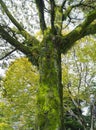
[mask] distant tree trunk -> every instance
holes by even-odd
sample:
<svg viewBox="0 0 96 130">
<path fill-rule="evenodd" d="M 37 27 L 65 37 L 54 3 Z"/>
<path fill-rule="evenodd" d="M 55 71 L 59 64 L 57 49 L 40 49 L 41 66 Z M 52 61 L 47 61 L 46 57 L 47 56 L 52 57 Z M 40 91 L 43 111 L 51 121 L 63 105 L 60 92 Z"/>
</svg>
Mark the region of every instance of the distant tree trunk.
<svg viewBox="0 0 96 130">
<path fill-rule="evenodd" d="M 94 115 L 93 110 L 94 112 L 93 108 L 94 110 L 94 105 L 92 103 L 91 108 L 91 123 L 90 130 L 94 130 Z"/>
<path fill-rule="evenodd" d="M 61 55 L 60 51 L 56 48 L 50 39 L 50 36 L 43 41 L 44 42 L 44 46 L 41 51 L 41 56 L 39 60 L 40 79 L 40 86 L 38 92 L 37 100 L 38 112 L 38 122 L 39 130 L 55 130 L 59 129 L 60 130 L 64 130 L 63 121 L 63 88 L 61 82 Z"/>
</svg>

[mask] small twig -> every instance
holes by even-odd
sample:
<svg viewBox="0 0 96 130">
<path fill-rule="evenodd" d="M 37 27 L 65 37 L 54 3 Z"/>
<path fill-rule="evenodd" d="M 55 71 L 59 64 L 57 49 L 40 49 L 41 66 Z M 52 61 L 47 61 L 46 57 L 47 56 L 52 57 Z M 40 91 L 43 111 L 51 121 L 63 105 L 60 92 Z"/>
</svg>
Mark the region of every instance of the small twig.
<svg viewBox="0 0 96 130">
<path fill-rule="evenodd" d="M 65 5 L 67 0 L 64 0 L 61 7 L 63 10 L 63 8 Z"/>
</svg>

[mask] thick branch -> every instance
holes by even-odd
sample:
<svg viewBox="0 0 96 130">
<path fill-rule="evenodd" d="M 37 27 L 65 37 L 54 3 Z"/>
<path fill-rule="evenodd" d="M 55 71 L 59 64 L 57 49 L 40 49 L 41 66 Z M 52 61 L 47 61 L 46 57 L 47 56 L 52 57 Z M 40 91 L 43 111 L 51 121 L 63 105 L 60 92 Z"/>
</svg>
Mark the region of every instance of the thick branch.
<svg viewBox="0 0 96 130">
<path fill-rule="evenodd" d="M 61 47 L 61 51 L 62 53 L 66 53 L 74 44 L 76 41 L 84 37 L 85 36 L 92 34 L 95 34 L 96 32 L 96 22 L 92 22 L 96 19 L 96 10 L 95 10 L 90 13 L 89 14 L 86 18 L 84 22 L 78 26 L 72 31 L 68 34 L 66 36 L 60 37 L 57 36 L 56 39 L 58 39 L 58 41 Z"/>
<path fill-rule="evenodd" d="M 84 36 L 92 34 L 96 34 L 96 23 L 92 23 L 94 24 L 90 24 L 86 29 L 84 33 Z"/>
<path fill-rule="evenodd" d="M 21 31 L 23 30 L 22 26 L 20 25 L 12 15 L 9 10 L 8 10 L 6 5 L 5 4 L 2 0 L 0 0 L 0 3 L 2 7 L 6 14 L 15 26 Z"/>
<path fill-rule="evenodd" d="M 4 29 L 0 24 L 0 33 L 1 37 L 12 45 L 17 49 L 24 53 L 25 54 L 29 57 L 29 56 L 33 57 L 31 59 L 33 64 L 37 64 L 38 66 L 38 57 L 39 53 L 38 55 L 39 51 L 36 49 L 38 48 L 35 48 L 31 47 L 33 48 L 26 46 L 18 41 L 12 37 L 10 36 L 8 32 L 4 30 Z"/>
<path fill-rule="evenodd" d="M 67 1 L 68 0 L 64 0 L 62 3 L 61 8 L 63 9 Z"/>
<path fill-rule="evenodd" d="M 6 5 L 5 4 L 2 0 L 0 0 L 0 3 L 3 9 L 8 17 L 16 27 L 17 27 L 20 32 L 20 35 L 21 33 L 23 37 L 24 36 L 26 40 L 27 40 L 32 41 L 33 39 L 35 43 L 36 43 L 40 42 L 33 36 L 32 36 L 25 30 L 24 29 L 17 21 L 12 15 L 9 10 L 8 10 Z M 30 40 L 30 39 L 31 39 L 32 40 Z"/>
<path fill-rule="evenodd" d="M 43 33 L 44 33 L 44 30 L 46 30 L 46 25 L 44 17 L 44 5 L 45 7 L 44 2 L 43 0 L 35 0 L 36 4 L 38 10 L 40 23 L 40 27 Z"/>
<path fill-rule="evenodd" d="M 54 0 L 50 0 L 51 8 L 51 24 L 52 32 L 55 33 L 55 28 L 54 24 L 55 20 L 55 1 Z"/>
</svg>

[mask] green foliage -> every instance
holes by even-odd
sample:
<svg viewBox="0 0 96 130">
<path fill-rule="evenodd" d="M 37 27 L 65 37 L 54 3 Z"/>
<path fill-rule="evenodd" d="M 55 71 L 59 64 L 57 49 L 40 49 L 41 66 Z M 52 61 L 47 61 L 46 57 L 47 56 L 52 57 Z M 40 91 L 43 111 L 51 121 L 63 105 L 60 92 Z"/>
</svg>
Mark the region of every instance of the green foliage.
<svg viewBox="0 0 96 130">
<path fill-rule="evenodd" d="M 62 79 L 64 88 L 63 97 L 64 109 L 65 117 L 67 112 L 68 116 L 69 114 L 70 121 L 67 122 L 67 119 L 65 119 L 66 125 L 69 124 L 68 126 L 72 127 L 73 127 L 72 130 L 76 128 L 74 124 L 74 122 L 71 122 L 76 118 L 77 120 L 77 124 L 78 122 L 78 118 L 77 118 L 75 117 L 79 115 L 82 118 L 89 124 L 89 120 L 86 119 L 87 114 L 84 118 L 84 116 L 82 116 L 82 112 L 83 108 L 87 106 L 87 107 L 91 105 L 88 105 L 92 103 L 90 101 L 90 97 L 92 94 L 96 95 L 95 92 L 94 94 L 96 88 L 93 84 L 94 81 L 95 83 L 96 68 L 95 60 L 96 61 L 95 45 L 96 47 L 94 37 L 87 37 L 83 39 L 78 42 L 81 42 L 81 45 L 77 45 L 69 51 L 66 55 L 67 56 L 62 56 Z M 74 113 L 72 118 L 72 116 L 70 116 L 72 113 L 70 114 L 70 111 L 74 111 L 72 112 Z M 78 128 L 82 127 L 79 123 L 80 127 Z M 71 126 L 69 125 L 73 125 L 73 126 Z M 91 120 L 90 121 L 91 123 Z M 73 124 L 70 124 L 71 123 Z"/>
<path fill-rule="evenodd" d="M 5 118 L 10 122 L 18 123 L 18 129 L 22 130 L 30 127 L 34 127 L 36 114 L 38 115 L 38 119 L 36 119 L 40 130 L 55 130 L 59 125 L 59 123 L 62 123 L 63 107 L 64 105 L 64 114 L 73 110 L 74 114 L 78 116 L 79 120 L 83 113 L 78 112 L 82 107 L 80 103 L 84 101 L 90 103 L 88 95 L 93 94 L 92 88 L 93 83 L 88 81 L 95 76 L 96 72 L 92 68 L 94 65 L 93 61 L 96 61 L 96 54 L 92 54 L 96 52 L 96 45 L 88 47 L 84 46 L 82 47 L 80 52 L 78 51 L 80 47 L 76 47 L 76 52 L 73 47 L 73 53 L 71 52 L 68 53 L 69 62 L 67 65 L 63 65 L 62 76 L 61 80 L 61 56 L 60 58 L 61 53 L 65 54 L 75 43 L 78 40 L 87 35 L 96 33 L 96 26 L 95 22 L 96 16 L 96 1 L 94 0 L 77 0 L 65 0 L 61 1 L 54 0 L 46 1 L 42 0 L 28 1 L 24 0 L 17 6 L 15 0 L 11 2 L 8 0 L 8 2 L 3 2 L 3 0 L 0 0 L 0 4 L 3 9 L 10 20 L 7 22 L 5 14 L 1 14 L 4 12 L 0 12 L 1 19 L 0 32 L 0 37 L 1 37 L 17 49 L 27 55 L 32 63 L 39 67 L 40 77 L 40 82 L 39 80 L 39 76 L 36 68 L 29 63 L 27 59 L 23 58 L 18 60 L 11 64 L 4 80 L 4 92 L 3 94 L 5 98 L 7 109 L 3 110 L 4 114 L 4 118 L 9 116 L 11 120 Z M 39 26 L 42 32 L 42 42 L 39 42 L 35 37 L 30 35 L 24 28 L 32 33 L 28 25 L 27 27 L 26 20 L 31 26 L 31 30 L 34 23 L 30 18 L 35 16 L 36 18 L 36 23 L 40 22 Z M 61 34 L 66 27 L 70 27 L 71 23 L 78 26 L 66 35 L 62 36 Z M 37 7 L 39 17 L 37 18 L 34 13 L 35 8 L 33 3 L 35 3 Z M 7 27 L 10 27 L 14 25 L 17 27 L 12 30 Z M 9 111 L 9 108 L 12 112 L 5 116 L 5 112 Z M 64 97 L 62 91 L 62 82 L 64 87 Z M 21 18 L 22 25 L 18 22 Z M 85 15 L 90 12 L 88 11 L 92 11 L 89 15 Z M 47 11 L 47 17 L 44 16 L 46 15 L 45 11 Z M 80 23 L 81 16 L 83 19 Z M 5 122 L 3 124 L 11 124 Z M 50 29 L 47 27 L 51 25 Z M 91 88 L 89 90 L 88 84 Z M 37 111 L 35 110 L 38 105 Z M 26 24 L 23 29 L 23 25 Z M 89 53 L 85 57 L 86 53 Z M 12 123 L 11 126 L 15 126 Z M 62 130 L 63 128 L 57 128 Z M 11 11 L 14 15 L 11 14 Z M 80 14 L 80 17 L 77 15 Z M 38 84 L 39 81 L 40 87 Z M 17 8 L 21 10 L 17 10 Z M 21 16 L 19 19 L 19 15 Z M 17 17 L 15 20 L 15 16 Z M 90 72 L 90 68 L 92 69 Z M 7 6 L 9 9 L 8 11 Z M 49 23 L 46 22 L 49 21 Z M 73 124 L 74 126 L 74 120 Z"/>
<path fill-rule="evenodd" d="M 25 58 L 17 59 L 15 62 L 11 63 L 11 64 L 8 70 L 4 79 L 4 91 L 3 95 L 4 95 L 6 101 L 7 101 L 5 105 L 2 105 L 2 107 L 0 107 L 1 111 L 3 111 L 4 118 L 1 122 L 1 127 L 3 130 L 3 127 L 7 129 L 9 126 L 8 130 L 11 130 L 11 127 L 14 126 L 14 122 L 16 122 L 19 120 L 18 130 L 19 128 L 22 130 L 27 128 L 31 128 L 35 127 L 35 121 L 40 125 L 42 129 L 51 130 L 55 129 L 59 124 L 58 125 L 59 113 L 59 99 L 58 95 L 57 86 L 48 86 L 47 82 L 52 84 L 53 85 L 56 80 L 54 73 L 56 74 L 56 71 L 54 67 L 53 69 L 54 62 L 54 58 L 56 58 L 55 52 L 51 52 L 52 51 L 52 46 L 49 39 L 45 39 L 45 43 L 48 42 L 48 50 L 42 53 L 42 65 L 44 65 L 44 76 L 45 82 L 38 88 L 39 79 L 39 75 L 37 69 Z M 90 39 L 86 39 L 86 42 L 83 38 L 81 41 L 83 44 L 82 43 L 81 49 L 78 45 L 69 52 L 65 57 L 62 54 L 62 79 L 64 87 L 63 98 L 64 107 L 65 119 L 65 123 L 66 127 L 70 126 L 70 128 L 74 128 L 74 130 L 78 127 L 82 128 L 82 127 L 78 122 L 76 127 L 74 124 L 77 122 L 75 120 L 73 121 L 70 116 L 70 120 L 66 118 L 66 113 L 70 111 L 70 110 L 74 111 L 74 113 L 78 115 L 78 108 L 75 108 L 74 103 L 73 105 L 72 99 L 75 101 L 86 101 L 86 103 L 90 103 L 90 99 L 89 96 L 92 92 L 91 86 L 89 89 L 84 82 L 83 78 L 79 87 L 78 84 L 80 81 L 80 74 L 82 74 L 82 79 L 83 77 L 86 73 L 86 67 L 81 69 L 82 65 L 83 66 L 89 65 L 87 69 L 88 73 L 90 72 L 89 76 L 93 74 L 95 71 L 95 69 L 91 70 L 89 62 L 91 62 L 91 66 L 95 60 L 95 54 L 93 55 L 89 53 L 90 49 L 92 51 L 95 46 L 95 43 L 91 37 Z M 51 61 L 50 63 L 46 65 L 47 59 L 45 53 L 48 54 Z M 51 77 L 47 79 L 47 77 L 50 72 L 52 77 L 51 79 Z M 81 110 L 84 106 L 78 106 Z M 87 42 L 89 42 L 90 40 L 90 42 L 87 47 Z M 36 118 L 38 114 L 38 119 L 36 119 Z M 37 110 L 39 107 L 39 111 Z M 52 74 L 53 71 L 53 76 Z"/>
<path fill-rule="evenodd" d="M 7 108 L 8 112 L 10 109 L 14 112 L 11 112 L 9 116 L 7 114 L 6 116 L 10 117 L 11 121 L 10 122 L 12 126 L 14 126 L 14 122 L 16 122 L 19 120 L 18 128 L 23 129 L 33 127 L 35 127 L 36 114 L 37 116 L 38 114 L 39 118 L 38 124 L 43 124 L 40 126 L 45 127 L 46 130 L 47 128 L 47 127 L 46 123 L 44 124 L 45 121 L 49 125 L 48 129 L 52 130 L 56 128 L 58 123 L 59 115 L 59 99 L 58 95 L 57 86 L 47 86 L 46 83 L 41 85 L 39 89 L 40 90 L 38 90 L 39 76 L 38 71 L 37 73 L 36 67 L 32 66 L 32 64 L 25 58 L 21 58 L 19 59 L 18 59 L 14 62 L 12 62 L 9 68 L 6 73 L 6 76 L 3 81 L 4 83 L 4 92 L 3 94 L 5 98 L 9 105 L 9 109 L 6 106 L 4 112 Z M 48 70 L 48 66 L 46 70 L 46 74 L 51 73 L 51 75 L 52 77 L 57 78 L 50 72 L 54 71 L 53 72 L 54 74 L 55 69 L 53 68 L 54 60 L 53 61 L 51 56 L 51 58 L 52 64 L 51 62 L 50 67 L 52 67 Z M 55 81 L 55 79 L 50 79 L 51 85 L 53 85 Z M 49 50 L 47 51 L 51 51 L 51 46 L 49 46 Z M 40 108 L 39 109 L 39 113 L 38 111 L 36 107 Z M 49 82 L 48 78 L 45 82 Z M 52 71 L 49 71 L 51 69 L 53 70 Z M 37 96 L 37 91 L 38 91 L 38 95 Z M 43 61 L 44 63 L 44 58 Z M 37 102 L 37 106 L 36 104 Z M 46 115 L 47 113 L 47 117 Z"/>
<path fill-rule="evenodd" d="M 9 104 L 8 103 L 4 103 L 2 100 L 0 103 L 0 130 L 6 130 L 4 129 L 9 130 L 13 130 L 11 124 L 11 119 L 9 118 L 12 113 L 10 110 Z M 7 106 L 7 110 L 6 108 Z"/>
<path fill-rule="evenodd" d="M 12 129 L 8 124 L 4 123 L 0 123 L 0 129 L 3 130 L 12 130 Z"/>
<path fill-rule="evenodd" d="M 13 122 L 17 122 L 19 119 L 19 124 L 21 124 L 20 129 L 24 129 L 25 125 L 26 127 L 26 128 L 30 126 L 30 127 L 34 127 L 35 119 L 35 117 L 34 117 L 36 113 L 35 108 L 36 110 L 36 95 L 38 87 L 39 77 L 38 71 L 37 71 L 36 67 L 32 66 L 32 65 L 28 60 L 27 58 L 19 58 L 21 59 L 17 59 L 15 62 L 11 63 L 11 64 L 6 74 L 6 77 L 4 79 L 4 89 L 5 91 L 3 95 L 7 99 L 10 105 L 10 109 L 13 111 L 12 114 L 8 117 L 12 118 Z"/>
</svg>

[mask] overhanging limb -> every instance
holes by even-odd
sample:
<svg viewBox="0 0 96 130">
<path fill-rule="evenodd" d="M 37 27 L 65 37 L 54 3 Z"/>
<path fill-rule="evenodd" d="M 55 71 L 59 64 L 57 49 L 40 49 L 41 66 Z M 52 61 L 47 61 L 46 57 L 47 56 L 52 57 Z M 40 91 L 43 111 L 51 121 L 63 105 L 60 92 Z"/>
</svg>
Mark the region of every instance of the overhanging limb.
<svg viewBox="0 0 96 130">
<path fill-rule="evenodd" d="M 8 42 L 17 49 L 23 53 L 28 57 L 31 57 L 31 62 L 36 65 L 38 65 L 39 51 L 39 49 L 38 48 L 30 47 L 26 46 L 15 39 L 11 36 L 10 35 L 5 29 L 4 31 L 4 29 L 0 24 L 0 34 L 2 38 Z"/>
<path fill-rule="evenodd" d="M 71 32 L 64 36 L 56 36 L 56 41 L 58 41 L 57 44 L 59 43 L 61 48 L 61 53 L 63 53 L 63 54 L 67 52 L 74 44 L 74 43 L 85 36 L 93 34 L 96 34 L 96 20 L 95 22 L 96 16 L 96 10 L 95 10 L 91 12 L 90 12 L 83 23 L 79 25 L 73 30 Z"/>
<path fill-rule="evenodd" d="M 28 33 L 18 22 L 12 15 L 10 11 L 8 9 L 4 2 L 1 0 L 0 1 L 1 6 L 8 17 L 11 21 L 17 28 L 20 32 L 20 34 L 24 37 L 26 38 L 24 39 L 31 41 L 29 40 L 36 42 L 34 43 L 39 43 L 39 41 L 33 36 Z"/>
</svg>

